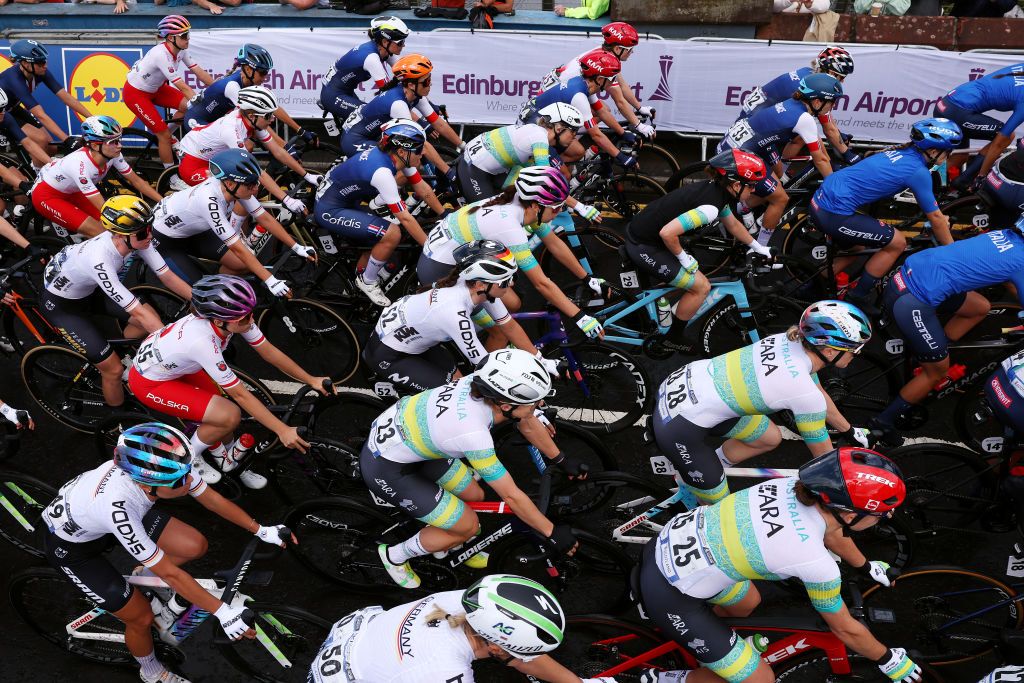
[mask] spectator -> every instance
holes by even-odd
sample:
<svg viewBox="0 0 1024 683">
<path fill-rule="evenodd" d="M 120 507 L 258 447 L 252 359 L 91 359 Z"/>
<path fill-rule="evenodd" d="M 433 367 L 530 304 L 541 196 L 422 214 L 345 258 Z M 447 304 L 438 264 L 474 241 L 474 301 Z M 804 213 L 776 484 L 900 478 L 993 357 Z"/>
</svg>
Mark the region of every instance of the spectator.
<svg viewBox="0 0 1024 683">
<path fill-rule="evenodd" d="M 773 12 L 778 13 L 803 13 L 808 12 L 814 14 L 818 14 L 826 12 L 830 10 L 830 0 L 774 0 Z"/>
<path fill-rule="evenodd" d="M 154 0 L 156 5 L 167 4 L 168 7 L 180 7 L 192 4 L 207 10 L 212 14 L 217 15 L 221 14 L 224 10 L 221 4 L 231 7 L 236 7 L 240 5 L 243 0 L 218 0 L 215 3 L 210 0 Z"/>
<path fill-rule="evenodd" d="M 509 13 L 514 11 L 514 0 L 477 0 L 468 15 L 469 22 L 475 28 L 493 28 L 493 18 L 502 13 Z"/>
<path fill-rule="evenodd" d="M 563 5 L 554 5 L 554 11 L 556 15 L 571 18 L 575 18 L 596 19 L 605 14 L 609 11 L 610 0 L 581 0 L 581 6 L 577 8 L 567 8 Z"/>
<path fill-rule="evenodd" d="M 136 4 L 136 0 L 66 0 L 69 2 L 80 4 L 110 4 L 114 5 L 114 14 L 120 14 L 126 12 L 133 6 Z M 15 0 L 19 2 L 24 0 Z"/>
<path fill-rule="evenodd" d="M 906 14 L 911 4 L 911 0 L 855 0 L 853 11 L 857 14 L 870 14 L 875 16 L 879 15 L 900 16 Z M 880 7 L 873 7 L 876 5 Z"/>
<path fill-rule="evenodd" d="M 956 0 L 953 4 L 950 14 L 959 17 L 985 17 L 992 18 L 1005 17 L 1018 18 L 1023 14 L 1015 0 Z"/>
<path fill-rule="evenodd" d="M 305 10 L 320 6 L 321 7 L 330 7 L 329 1 L 319 0 L 279 0 L 279 3 L 283 5 L 289 5 L 299 10 Z"/>
</svg>

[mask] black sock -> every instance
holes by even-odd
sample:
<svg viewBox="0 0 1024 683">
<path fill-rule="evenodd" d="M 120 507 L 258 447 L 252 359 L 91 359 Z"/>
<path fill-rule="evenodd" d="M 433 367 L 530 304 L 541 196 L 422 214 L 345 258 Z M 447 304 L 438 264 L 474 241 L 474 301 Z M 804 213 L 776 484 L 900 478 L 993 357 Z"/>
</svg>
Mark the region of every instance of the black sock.
<svg viewBox="0 0 1024 683">
<path fill-rule="evenodd" d="M 667 340 L 675 343 L 682 344 L 687 343 L 687 328 L 689 321 L 673 317 L 672 325 L 666 335 Z"/>
</svg>

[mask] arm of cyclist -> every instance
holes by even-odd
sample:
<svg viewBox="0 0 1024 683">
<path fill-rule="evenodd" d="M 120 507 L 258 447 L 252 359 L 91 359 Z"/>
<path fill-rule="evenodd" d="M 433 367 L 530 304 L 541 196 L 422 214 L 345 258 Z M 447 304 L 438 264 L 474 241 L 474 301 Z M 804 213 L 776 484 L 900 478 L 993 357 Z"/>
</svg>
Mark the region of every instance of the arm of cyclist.
<svg viewBox="0 0 1024 683">
<path fill-rule="evenodd" d="M 823 133 L 830 146 L 848 162 L 852 163 L 860 158 L 858 154 L 857 156 L 843 139 L 841 132 L 830 115 L 825 115 L 819 118 Z"/>
<path fill-rule="evenodd" d="M 189 573 L 178 566 L 165 556 L 149 568 L 153 573 L 161 579 L 185 600 L 213 614 L 220 608 L 223 603 L 199 585 Z"/>
<path fill-rule="evenodd" d="M 633 105 L 627 101 L 624 91 L 629 91 L 628 86 L 623 87 L 621 82 L 616 85 L 609 83 L 605 90 L 610 96 L 619 111 L 626 120 L 628 124 L 635 127 L 639 124 L 639 119 L 635 111 L 637 105 Z M 616 79 L 624 79 L 621 73 L 616 76 Z"/>
<path fill-rule="evenodd" d="M 326 396 L 327 392 L 323 385 L 324 381 L 330 378 L 313 376 L 307 372 L 286 354 L 281 351 L 269 341 L 265 341 L 252 348 L 266 361 L 282 372 L 293 378 L 306 384 Z"/>
<path fill-rule="evenodd" d="M 398 221 L 401 228 L 407 233 L 421 246 L 426 242 L 427 236 L 418 222 L 404 207 L 395 217 Z"/>
<path fill-rule="evenodd" d="M 277 294 L 274 289 L 280 281 L 271 274 L 257 258 L 249 248 L 239 239 L 228 245 L 228 250 L 238 258 L 243 264 L 247 270 L 257 276 L 275 295 L 280 296 L 284 294 Z"/>
<path fill-rule="evenodd" d="M 272 138 L 262 142 L 265 149 L 278 161 L 300 176 L 304 177 L 308 175 L 307 172 L 300 162 L 293 157 L 279 144 Z"/>
<path fill-rule="evenodd" d="M 254 535 L 260 535 L 260 530 L 264 528 L 255 518 L 237 505 L 223 496 L 211 487 L 207 487 L 203 492 L 195 498 L 204 508 Z M 290 538 L 292 543 L 298 543 L 293 533 Z M 261 535 L 261 540 L 272 542 Z"/>
<path fill-rule="evenodd" d="M 459 135 L 444 118 L 439 116 L 430 122 L 432 126 L 439 134 L 456 148 L 459 148 L 464 144 Z"/>
<path fill-rule="evenodd" d="M 203 85 L 208 87 L 214 83 L 214 77 L 210 74 L 197 63 L 194 63 L 187 68 L 198 78 Z"/>
<path fill-rule="evenodd" d="M 625 133 L 625 129 L 619 122 L 610 108 L 599 102 L 592 105 L 592 110 L 599 120 L 603 123 L 613 132 L 617 135 L 621 135 Z M 590 130 L 591 134 L 597 128 L 596 126 Z"/>
<path fill-rule="evenodd" d="M 543 654 L 528 662 L 514 658 L 508 662 L 508 666 L 527 676 L 549 683 L 581 683 L 582 679 L 560 664 L 550 655 Z M 608 681 L 615 681 L 611 677 Z"/>
<path fill-rule="evenodd" d="M 566 243 L 551 229 L 547 228 L 546 232 L 541 237 L 541 241 L 554 258 L 577 278 L 581 280 L 587 280 L 590 276 Z"/>
<path fill-rule="evenodd" d="M 508 506 L 517 517 L 546 538 L 550 537 L 554 530 L 555 526 L 537 507 L 533 501 L 520 489 L 511 476 L 507 472 L 497 479 L 488 482 L 491 487 Z"/>
<path fill-rule="evenodd" d="M 988 145 L 988 148 L 985 153 L 982 165 L 977 173 L 976 178 L 984 178 L 1001 155 L 1014 139 L 1012 132 L 1008 135 L 1000 131 Z M 1009 120 L 1007 126 L 1009 128 Z"/>
<path fill-rule="evenodd" d="M 27 411 L 19 410 L 8 404 L 0 400 L 0 414 L 11 423 L 19 430 L 26 426 L 31 430 L 35 429 L 35 423 Z"/>
<path fill-rule="evenodd" d="M 311 261 L 315 262 L 319 259 L 314 248 L 301 246 L 294 238 L 279 222 L 275 217 L 268 212 L 265 211 L 254 217 L 254 221 L 281 242 L 281 244 L 287 247 L 295 253 L 306 258 Z"/>
<path fill-rule="evenodd" d="M 544 299 L 550 303 L 564 315 L 578 322 L 577 317 L 582 315 L 587 317 L 579 307 L 571 302 L 568 298 L 548 277 L 538 266 L 525 270 L 526 277 L 538 291 Z M 602 328 L 597 334 L 603 338 L 604 332 Z"/>
<path fill-rule="evenodd" d="M 583 218 L 594 223 L 600 224 L 603 220 L 599 210 L 593 206 L 585 204 L 570 196 L 566 200 L 566 206 L 574 211 Z M 564 174 L 564 166 L 563 171 Z"/>
<path fill-rule="evenodd" d="M 940 245 L 948 245 L 954 242 L 951 232 L 951 226 L 949 217 L 942 213 L 939 208 L 934 211 L 926 213 L 926 217 L 930 224 L 936 239 Z"/>
<path fill-rule="evenodd" d="M 50 162 L 51 158 L 44 148 L 29 136 L 25 136 L 21 141 L 21 145 L 29 155 L 35 167 L 40 168 Z"/>
<path fill-rule="evenodd" d="M 813 142 L 808 142 L 807 147 L 810 153 L 813 164 L 823 178 L 829 176 L 833 171 L 831 161 L 820 139 L 815 137 Z"/>
<path fill-rule="evenodd" d="M 532 411 L 528 416 L 522 418 L 516 425 L 519 432 L 549 460 L 556 460 L 562 452 L 554 441 L 546 425 L 539 420 Z"/>
<path fill-rule="evenodd" d="M 286 448 L 295 448 L 304 454 L 310 445 L 298 435 L 296 427 L 290 427 L 284 423 L 270 412 L 264 404 L 245 388 L 244 384 L 239 382 L 234 385 L 223 389 L 239 406 L 243 410 L 263 426 L 275 433 Z"/>
<path fill-rule="evenodd" d="M 888 648 L 877 640 L 863 624 L 852 617 L 844 604 L 834 613 L 820 612 L 820 615 L 834 634 L 851 650 L 875 662 L 890 679 L 898 683 L 913 683 L 921 680 L 921 669 L 907 655 L 903 648 Z"/>
<path fill-rule="evenodd" d="M 437 197 L 433 189 L 418 173 L 414 176 L 408 177 L 410 183 L 413 190 L 417 197 L 426 202 L 428 206 L 435 214 L 439 215 L 444 212 L 444 208 Z"/>
<path fill-rule="evenodd" d="M 0 236 L 20 247 L 24 249 L 28 249 L 30 245 L 29 241 L 12 225 L 4 218 L 0 216 Z"/>
<path fill-rule="evenodd" d="M 718 218 L 719 210 L 711 205 L 701 205 L 680 215 L 661 228 L 659 235 L 668 250 L 679 259 L 684 252 L 681 240 L 682 235 L 686 232 L 709 224 Z"/>
<path fill-rule="evenodd" d="M 435 165 L 440 173 L 444 174 L 448 173 L 450 167 L 437 151 L 435 147 L 428 141 L 424 143 L 423 153 L 423 157 Z"/>
<path fill-rule="evenodd" d="M 84 118 L 92 117 L 92 113 L 81 104 L 78 100 L 71 96 L 66 89 L 61 88 L 54 93 L 66 106 Z"/>
</svg>

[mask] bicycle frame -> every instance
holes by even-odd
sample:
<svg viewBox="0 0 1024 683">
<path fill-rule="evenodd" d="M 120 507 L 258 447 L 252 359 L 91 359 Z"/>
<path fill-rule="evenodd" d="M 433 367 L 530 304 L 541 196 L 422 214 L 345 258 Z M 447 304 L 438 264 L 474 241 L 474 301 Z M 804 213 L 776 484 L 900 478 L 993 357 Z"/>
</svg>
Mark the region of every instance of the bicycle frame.
<svg viewBox="0 0 1024 683">
<path fill-rule="evenodd" d="M 12 290 L 9 294 L 11 301 L 5 304 L 40 344 L 48 343 L 48 339 L 41 333 L 30 318 L 26 309 L 22 307 L 20 303 L 25 297 Z M 38 311 L 38 309 L 29 309 L 34 311 L 41 322 L 49 328 L 54 338 L 61 338 L 60 332 L 44 317 Z"/>
<path fill-rule="evenodd" d="M 549 345 L 557 343 L 567 363 L 569 374 L 581 389 L 586 398 L 590 398 L 591 394 L 589 389 L 580 363 L 571 349 L 561 316 L 559 312 L 550 310 L 545 312 L 535 312 L 515 313 L 511 316 L 517 320 L 538 319 L 547 321 L 548 331 L 535 341 L 535 347 L 541 351 Z"/>
</svg>

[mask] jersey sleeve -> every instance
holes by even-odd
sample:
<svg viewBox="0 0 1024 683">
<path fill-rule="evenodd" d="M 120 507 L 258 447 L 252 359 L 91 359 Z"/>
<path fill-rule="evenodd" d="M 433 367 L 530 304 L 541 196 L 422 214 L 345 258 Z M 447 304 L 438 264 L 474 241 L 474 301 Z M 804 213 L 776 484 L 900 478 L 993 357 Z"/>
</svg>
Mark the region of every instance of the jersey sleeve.
<svg viewBox="0 0 1024 683">
<path fill-rule="evenodd" d="M 534 131 L 533 139 L 530 141 L 531 153 L 534 165 L 540 166 L 555 165 L 551 163 L 551 150 L 548 142 L 547 131 L 537 126 L 538 130 Z"/>
<path fill-rule="evenodd" d="M 435 111 L 428 100 L 424 97 L 422 98 L 414 105 L 414 109 L 422 115 L 428 122 L 433 123 L 440 117 Z"/>
<path fill-rule="evenodd" d="M 387 168 L 380 168 L 375 171 L 371 177 L 370 183 L 378 192 L 381 200 L 386 203 L 393 214 L 398 215 L 406 210 L 404 203 L 401 199 L 396 182 L 392 173 Z"/>
<path fill-rule="evenodd" d="M 240 199 L 238 200 L 251 217 L 257 217 L 266 211 L 255 196 L 248 199 Z"/>
<path fill-rule="evenodd" d="M 152 567 L 164 558 L 164 553 L 152 538 L 148 536 L 144 522 L 126 505 L 110 506 L 110 518 L 108 522 L 108 531 L 116 537 L 119 542 L 132 557 L 146 567 Z"/>
<path fill-rule="evenodd" d="M 571 105 L 577 108 L 580 112 L 584 121 L 584 125 L 586 129 L 590 129 L 597 125 L 593 112 L 589 98 L 585 93 L 578 93 L 571 99 Z"/>
<path fill-rule="evenodd" d="M 100 261 L 93 266 L 90 272 L 93 279 L 106 296 L 116 303 L 128 313 L 138 305 L 138 300 L 119 279 L 118 270 L 105 261 Z"/>
<path fill-rule="evenodd" d="M 25 139 L 26 135 L 10 113 L 6 113 L 0 121 L 0 132 L 5 133 L 7 137 L 18 143 Z"/>
<path fill-rule="evenodd" d="M 132 168 L 124 158 L 123 155 L 119 155 L 111 161 L 109 168 L 112 168 L 122 175 L 134 172 Z"/>
<path fill-rule="evenodd" d="M 803 582 L 813 607 L 817 612 L 835 613 L 842 607 L 841 588 L 842 584 L 840 572 L 837 564 L 826 553 L 825 557 L 793 567 L 794 574 Z"/>
<path fill-rule="evenodd" d="M 813 117 L 809 113 L 805 112 L 799 116 L 793 128 L 793 132 L 801 137 L 809 150 L 814 151 L 818 149 L 819 145 L 818 125 Z"/>
<path fill-rule="evenodd" d="M 190 69 L 198 66 L 198 62 L 192 58 L 188 49 L 187 48 L 180 51 L 178 57 L 178 61 L 186 65 Z"/>
<path fill-rule="evenodd" d="M 207 491 L 208 487 L 204 479 L 194 472 L 190 473 L 188 482 L 189 486 L 189 495 L 194 498 L 197 498 Z"/>
<path fill-rule="evenodd" d="M 508 473 L 497 457 L 490 431 L 485 429 L 458 436 L 454 440 L 456 448 L 464 453 L 467 462 L 485 481 L 490 482 L 499 479 Z"/>
<path fill-rule="evenodd" d="M 512 320 L 511 316 L 503 301 L 498 298 L 492 303 L 485 301 L 482 306 L 487 313 L 496 324 L 502 325 Z"/>
<path fill-rule="evenodd" d="M 376 51 L 372 51 L 365 59 L 363 65 L 363 69 L 368 73 L 376 88 L 380 89 L 386 85 L 390 80 L 390 76 L 386 71 Z"/>
<path fill-rule="evenodd" d="M 251 346 L 255 347 L 260 345 L 266 341 L 265 336 L 255 323 L 253 323 L 248 330 L 241 335 L 244 340 Z"/>
<path fill-rule="evenodd" d="M 525 273 L 539 265 L 529 246 L 529 238 L 524 229 L 520 226 L 516 226 L 512 229 L 502 231 L 500 242 L 505 243 L 508 248 L 516 259 L 519 269 Z"/>
<path fill-rule="evenodd" d="M 20 102 L 27 111 L 38 105 L 38 101 L 33 96 L 30 89 L 23 79 L 20 75 L 12 79 L 9 83 L 13 88 L 15 92 L 15 97 L 14 102 Z M 15 66 L 9 68 L 18 68 Z"/>
<path fill-rule="evenodd" d="M 169 268 L 162 256 L 155 247 L 151 243 L 147 248 L 136 251 L 143 260 L 151 271 L 158 276 L 164 273 Z"/>
<path fill-rule="evenodd" d="M 42 81 L 52 93 L 56 94 L 61 90 L 65 89 L 63 85 L 58 81 L 52 71 L 48 69 L 42 79 Z"/>
<path fill-rule="evenodd" d="M 807 382 L 807 388 L 801 393 L 795 395 L 790 398 L 788 406 L 794 414 L 797 429 L 806 443 L 819 443 L 825 441 L 828 437 L 826 426 L 826 405 L 825 398 L 812 380 Z"/>
<path fill-rule="evenodd" d="M 909 178 L 908 185 L 922 211 L 926 214 L 938 210 L 938 206 L 937 201 L 934 195 L 931 174 L 926 168 L 922 167 Z"/>
<path fill-rule="evenodd" d="M 263 144 L 269 142 L 272 138 L 271 132 L 267 130 L 254 129 L 252 135 L 256 140 Z"/>
<path fill-rule="evenodd" d="M 241 85 L 232 79 L 225 84 L 224 91 L 224 96 L 234 104 L 237 106 L 239 89 L 241 89 Z"/>
</svg>

